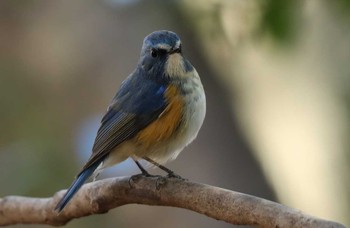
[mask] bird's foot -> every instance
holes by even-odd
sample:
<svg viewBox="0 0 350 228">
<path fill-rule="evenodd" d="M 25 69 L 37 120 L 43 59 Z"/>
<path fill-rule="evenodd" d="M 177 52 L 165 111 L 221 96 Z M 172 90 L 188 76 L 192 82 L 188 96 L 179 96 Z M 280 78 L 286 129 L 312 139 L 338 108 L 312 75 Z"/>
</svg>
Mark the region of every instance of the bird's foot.
<svg viewBox="0 0 350 228">
<path fill-rule="evenodd" d="M 149 173 L 146 171 L 143 172 L 139 174 L 134 175 L 129 178 L 129 185 L 131 189 L 133 187 L 133 183 L 137 181 L 139 179 L 143 177 L 152 178 L 157 178 L 157 183 L 156 185 L 158 186 L 159 179 L 164 179 L 164 177 L 159 175 L 153 175 Z M 161 183 L 165 182 L 163 181 L 159 182 Z M 157 188 L 158 190 L 158 187 Z"/>
<path fill-rule="evenodd" d="M 187 181 L 188 179 L 183 178 L 179 175 L 171 171 L 172 172 L 168 172 L 168 175 L 164 176 L 158 176 L 156 183 L 156 186 L 157 190 L 160 190 L 161 186 L 166 184 L 168 180 L 168 179 L 172 178 L 177 179 L 183 181 Z"/>
<path fill-rule="evenodd" d="M 149 173 L 145 170 L 142 170 L 142 173 L 134 175 L 129 178 L 129 184 L 130 188 L 133 188 L 133 185 L 139 178 L 144 177 L 152 178 L 156 178 L 156 189 L 159 190 L 160 190 L 161 186 L 165 185 L 167 181 L 167 179 L 174 178 L 179 180 L 183 180 L 184 181 L 188 179 L 183 178 L 179 175 L 173 172 L 173 171 L 167 173 L 169 174 L 165 176 L 157 175 L 153 175 Z"/>
<path fill-rule="evenodd" d="M 161 187 L 166 184 L 167 180 L 167 178 L 162 176 L 159 176 L 156 181 L 156 189 L 159 190 L 160 190 Z"/>
<path fill-rule="evenodd" d="M 169 174 L 165 177 L 170 178 L 175 178 L 181 180 L 189 180 L 184 178 L 183 178 L 179 175 L 175 173 L 172 171 L 167 173 Z"/>
</svg>

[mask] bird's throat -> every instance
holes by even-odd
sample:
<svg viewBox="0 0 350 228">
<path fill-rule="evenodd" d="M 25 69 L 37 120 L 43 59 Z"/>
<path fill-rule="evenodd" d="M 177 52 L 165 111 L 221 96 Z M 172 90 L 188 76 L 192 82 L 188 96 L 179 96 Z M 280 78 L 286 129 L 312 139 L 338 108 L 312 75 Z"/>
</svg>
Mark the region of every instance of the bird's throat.
<svg viewBox="0 0 350 228">
<path fill-rule="evenodd" d="M 165 72 L 168 76 L 172 78 L 177 77 L 184 77 L 186 73 L 186 70 L 185 70 L 183 57 L 178 53 L 174 53 L 170 55 L 169 54 L 167 61 L 165 65 Z"/>
</svg>

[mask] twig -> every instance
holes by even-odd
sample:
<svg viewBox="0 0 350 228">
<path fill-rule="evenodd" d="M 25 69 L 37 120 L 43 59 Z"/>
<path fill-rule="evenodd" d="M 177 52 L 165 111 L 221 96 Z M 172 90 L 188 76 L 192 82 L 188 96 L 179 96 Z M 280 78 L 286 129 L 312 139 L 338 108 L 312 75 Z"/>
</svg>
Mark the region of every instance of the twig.
<svg viewBox="0 0 350 228">
<path fill-rule="evenodd" d="M 35 198 L 16 196 L 9 196 L 0 199 L 0 226 L 15 224 L 48 224 L 58 226 L 63 225 L 73 219 L 94 214 L 106 213 L 111 209 L 122 205 L 135 203 L 140 204 L 170 206 L 188 209 L 228 223 L 242 225 L 256 225 L 262 227 L 346 227 L 338 223 L 329 221 L 307 215 L 297 210 L 260 198 L 212 186 L 171 178 L 162 178 L 140 176 L 136 178 L 124 177 L 106 179 L 86 184 L 82 187 L 73 199 L 62 212 L 58 214 L 53 208 L 64 193 L 64 190 L 58 192 L 51 198 Z"/>
</svg>

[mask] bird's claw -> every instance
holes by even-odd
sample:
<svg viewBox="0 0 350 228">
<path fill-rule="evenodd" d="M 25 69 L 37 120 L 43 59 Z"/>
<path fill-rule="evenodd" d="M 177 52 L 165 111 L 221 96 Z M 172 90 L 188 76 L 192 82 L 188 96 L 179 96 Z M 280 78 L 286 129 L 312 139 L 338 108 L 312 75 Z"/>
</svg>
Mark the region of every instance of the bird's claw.
<svg viewBox="0 0 350 228">
<path fill-rule="evenodd" d="M 130 188 L 133 188 L 133 182 L 142 177 L 157 178 L 156 181 L 156 189 L 159 190 L 160 190 L 161 186 L 165 184 L 167 181 L 167 179 L 173 178 L 185 181 L 188 179 L 183 178 L 179 175 L 173 172 L 169 172 L 167 176 L 155 175 L 150 174 L 147 172 L 142 172 L 142 173 L 134 175 L 129 178 L 129 184 Z"/>
<path fill-rule="evenodd" d="M 142 177 L 150 177 L 154 176 L 152 175 L 147 172 L 142 172 L 142 173 L 134 175 L 130 177 L 128 183 L 129 181 L 129 185 L 131 189 L 133 186 L 133 182 L 134 182 L 138 179 Z"/>
<path fill-rule="evenodd" d="M 157 190 L 159 190 L 161 185 L 163 185 L 166 181 L 166 177 L 165 177 L 158 175 L 153 175 L 146 172 L 147 173 L 142 173 L 134 175 L 129 178 L 129 184 L 130 188 L 133 188 L 133 182 L 138 181 L 136 180 L 142 177 L 153 178 L 157 178 L 156 182 L 156 186 Z"/>
<path fill-rule="evenodd" d="M 161 186 L 165 184 L 167 180 L 166 177 L 160 176 L 159 175 L 156 181 L 156 189 L 159 190 L 160 190 Z"/>
<path fill-rule="evenodd" d="M 133 184 L 135 180 L 136 180 L 142 176 L 144 175 L 142 174 L 138 174 L 131 176 L 128 181 L 130 189 L 131 188 L 133 188 Z"/>
<path fill-rule="evenodd" d="M 170 178 L 175 178 L 181 180 L 188 180 L 184 178 L 183 178 L 179 175 L 173 172 L 169 172 L 167 176 L 165 177 Z"/>
</svg>

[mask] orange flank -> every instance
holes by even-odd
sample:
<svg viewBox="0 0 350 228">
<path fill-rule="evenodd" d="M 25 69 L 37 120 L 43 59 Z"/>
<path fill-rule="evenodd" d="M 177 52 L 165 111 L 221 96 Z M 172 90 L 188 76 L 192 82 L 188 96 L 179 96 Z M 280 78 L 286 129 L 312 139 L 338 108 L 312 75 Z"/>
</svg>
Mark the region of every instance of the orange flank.
<svg viewBox="0 0 350 228">
<path fill-rule="evenodd" d="M 179 95 L 179 91 L 176 86 L 169 85 L 165 93 L 165 97 L 168 103 L 166 109 L 161 113 L 159 117 L 148 126 L 137 134 L 137 141 L 144 145 L 146 148 L 161 141 L 169 139 L 177 129 L 177 128 L 182 120 L 184 101 Z"/>
</svg>

